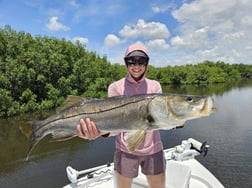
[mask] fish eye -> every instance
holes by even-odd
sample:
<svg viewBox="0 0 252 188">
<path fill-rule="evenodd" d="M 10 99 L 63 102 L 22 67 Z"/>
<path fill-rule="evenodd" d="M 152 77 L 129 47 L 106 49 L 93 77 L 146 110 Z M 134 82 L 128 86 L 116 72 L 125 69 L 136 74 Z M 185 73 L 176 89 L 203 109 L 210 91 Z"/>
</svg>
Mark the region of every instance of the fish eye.
<svg viewBox="0 0 252 188">
<path fill-rule="evenodd" d="M 186 97 L 186 101 L 190 102 L 194 99 L 192 97 L 188 96 Z"/>
</svg>

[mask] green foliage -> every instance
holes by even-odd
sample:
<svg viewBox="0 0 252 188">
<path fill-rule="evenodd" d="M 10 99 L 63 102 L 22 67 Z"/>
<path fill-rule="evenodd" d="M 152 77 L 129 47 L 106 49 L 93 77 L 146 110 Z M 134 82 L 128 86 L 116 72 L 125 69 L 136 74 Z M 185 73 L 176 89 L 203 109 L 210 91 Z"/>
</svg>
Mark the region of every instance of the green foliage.
<svg viewBox="0 0 252 188">
<path fill-rule="evenodd" d="M 116 64 L 110 64 L 105 57 L 99 57 L 96 53 L 87 51 L 85 47 L 78 42 L 75 44 L 64 39 L 59 39 L 52 37 L 42 36 L 38 35 L 34 37 L 31 34 L 23 32 L 17 32 L 13 30 L 7 25 L 4 29 L 0 29 L 0 117 L 4 117 L 16 115 L 33 111 L 40 111 L 45 110 L 59 106 L 68 95 L 78 95 L 99 98 L 107 97 L 107 89 L 110 83 L 125 76 L 126 70 L 124 65 Z M 173 87 L 180 84 L 203 84 L 222 83 L 230 81 L 251 78 L 252 76 L 252 65 L 238 64 L 230 65 L 223 62 L 215 62 L 206 61 L 195 65 L 176 66 L 174 67 L 169 66 L 161 68 L 157 68 L 150 65 L 148 68 L 147 77 L 160 81 L 162 85 L 172 84 Z"/>
<path fill-rule="evenodd" d="M 165 85 L 170 84 L 209 84 L 229 82 L 231 81 L 252 78 L 252 65 L 238 64 L 229 65 L 222 62 L 214 62 L 207 61 L 193 65 L 189 65 L 177 66 L 173 67 L 169 66 L 162 68 L 158 75 L 160 83 Z M 161 78 L 160 76 L 161 73 Z"/>
<path fill-rule="evenodd" d="M 7 25 L 4 29 L 0 29 L 0 106 L 0 117 L 4 117 L 34 111 L 45 110 L 59 106 L 68 95 L 79 95 L 93 97 L 106 97 L 107 93 L 107 88 L 109 84 L 120 77 L 125 75 L 125 70 L 123 65 L 112 65 L 107 61 L 105 57 L 100 57 L 93 52 L 88 52 L 82 44 L 78 43 L 74 44 L 64 39 L 58 39 L 53 37 L 39 36 L 32 37 L 29 33 L 22 32 L 17 32 L 13 30 Z"/>
</svg>

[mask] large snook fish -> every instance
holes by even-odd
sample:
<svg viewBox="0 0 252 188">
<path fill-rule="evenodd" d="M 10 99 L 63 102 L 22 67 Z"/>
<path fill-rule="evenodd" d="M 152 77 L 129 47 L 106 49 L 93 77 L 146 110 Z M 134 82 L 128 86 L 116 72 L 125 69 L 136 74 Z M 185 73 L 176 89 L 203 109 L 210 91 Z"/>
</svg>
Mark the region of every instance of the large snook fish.
<svg viewBox="0 0 252 188">
<path fill-rule="evenodd" d="M 203 96 L 179 95 L 165 93 L 161 94 L 148 94 L 113 97 L 105 99 L 91 99 L 75 96 L 68 96 L 67 100 L 60 108 L 58 113 L 42 121 L 35 121 L 35 128 L 31 136 L 31 143 L 30 150 L 27 157 L 27 160 L 32 150 L 39 141 L 48 134 L 52 134 L 53 140 L 58 141 L 69 139 L 77 136 L 76 127 L 81 118 L 89 118 L 94 121 L 99 131 L 104 132 L 116 133 L 117 132 L 127 132 L 128 134 L 126 142 L 128 143 L 128 148 L 131 152 L 135 150 L 144 138 L 146 131 L 160 129 L 167 130 L 184 125 L 187 120 L 198 118 L 210 115 L 210 114 L 216 110 L 213 107 L 213 100 L 211 97 Z"/>
</svg>

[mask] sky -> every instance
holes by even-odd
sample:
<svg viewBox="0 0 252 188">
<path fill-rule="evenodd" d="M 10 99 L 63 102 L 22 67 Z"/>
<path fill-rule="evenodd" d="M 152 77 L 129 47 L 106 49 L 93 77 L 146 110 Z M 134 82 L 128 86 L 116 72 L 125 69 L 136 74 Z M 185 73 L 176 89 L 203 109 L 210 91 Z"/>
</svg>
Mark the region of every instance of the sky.
<svg viewBox="0 0 252 188">
<path fill-rule="evenodd" d="M 60 39 L 64 38 L 73 42 L 77 40 L 86 46 L 87 50 L 95 52 L 101 56 L 106 56 L 111 63 L 118 63 L 122 64 L 125 51 L 128 46 L 134 43 L 139 42 L 143 44 L 148 48 L 150 59 L 150 64 L 156 67 L 159 67 L 201 63 L 206 60 L 213 61 L 223 61 L 230 64 L 237 63 L 252 64 L 252 0 L 0 0 L 0 29 L 8 25 L 17 32 L 22 31 L 29 33 L 33 36 L 39 35 L 43 36 L 56 37 Z"/>
</svg>

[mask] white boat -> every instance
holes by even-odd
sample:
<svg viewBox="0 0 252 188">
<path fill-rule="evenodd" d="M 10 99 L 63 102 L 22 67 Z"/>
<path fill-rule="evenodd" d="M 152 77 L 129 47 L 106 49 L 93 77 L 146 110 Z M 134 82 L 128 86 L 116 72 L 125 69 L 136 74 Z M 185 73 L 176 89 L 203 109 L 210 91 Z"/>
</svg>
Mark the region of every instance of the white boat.
<svg viewBox="0 0 252 188">
<path fill-rule="evenodd" d="M 172 148 L 164 150 L 166 161 L 166 188 L 225 188 L 221 183 L 211 172 L 195 159 L 195 157 L 201 154 L 206 155 L 209 147 L 206 142 L 202 143 L 194 139 L 190 138 L 187 140 L 183 140 L 181 144 Z M 113 163 L 107 164 L 84 170 L 78 171 L 69 166 L 66 168 L 67 176 L 71 183 L 63 187 L 66 188 L 80 188 L 78 187 L 86 188 L 90 187 L 95 188 L 114 188 L 114 176 Z M 141 173 L 141 170 L 139 170 L 139 174 L 137 178 L 133 179 L 132 188 L 147 188 L 148 186 L 145 175 Z"/>
</svg>

